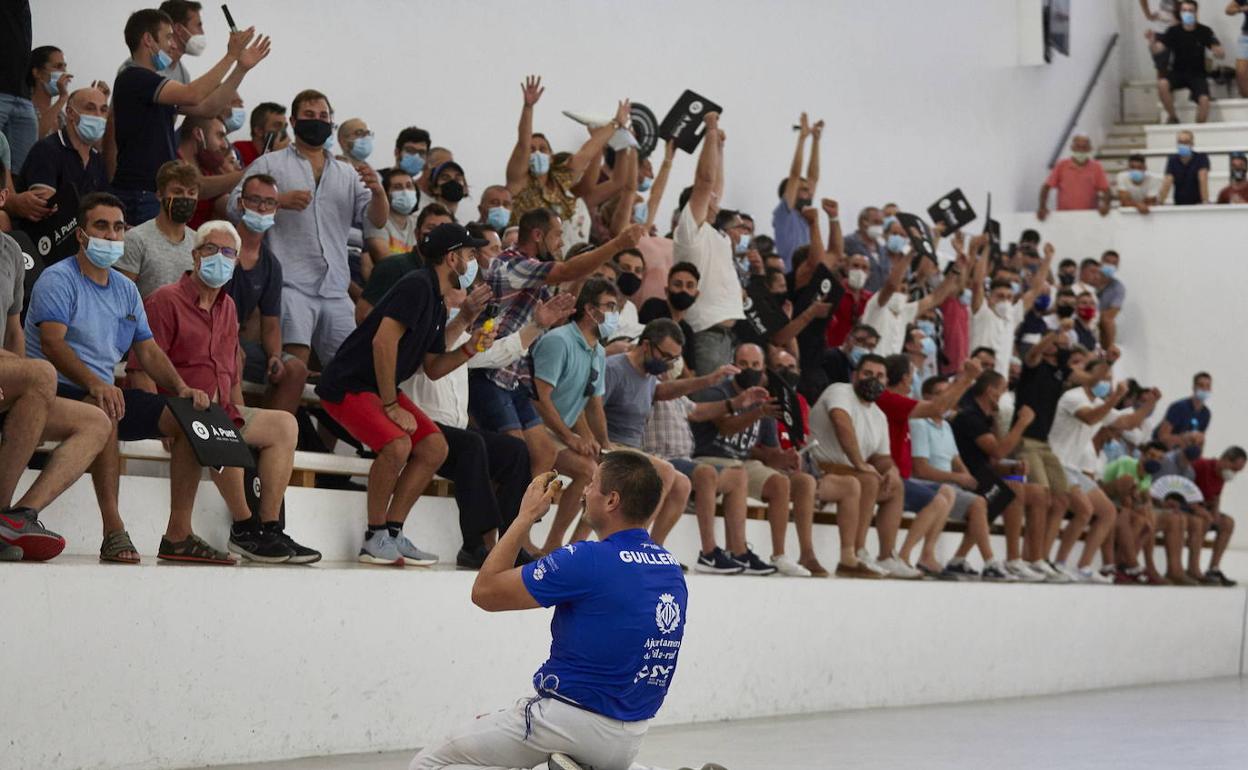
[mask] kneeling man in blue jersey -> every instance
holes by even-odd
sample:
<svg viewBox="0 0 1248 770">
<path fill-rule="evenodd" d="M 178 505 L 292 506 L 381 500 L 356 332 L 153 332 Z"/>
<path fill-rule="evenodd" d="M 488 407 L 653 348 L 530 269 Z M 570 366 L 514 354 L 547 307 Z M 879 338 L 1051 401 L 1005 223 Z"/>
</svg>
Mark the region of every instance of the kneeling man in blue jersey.
<svg viewBox="0 0 1248 770">
<path fill-rule="evenodd" d="M 516 610 L 555 606 L 550 657 L 533 676 L 536 693 L 509 709 L 479 718 L 439 746 L 426 748 L 411 763 L 410 770 L 445 768 L 532 768 L 548 762 L 551 770 L 629 770 L 651 719 L 659 711 L 674 675 L 687 615 L 687 588 L 677 559 L 651 540 L 645 527 L 662 494 L 662 483 L 649 460 L 639 453 L 619 451 L 605 455 L 584 492 L 584 519 L 599 537 L 597 542 L 575 542 L 523 567 L 511 567 L 533 524 L 548 511 L 558 486 L 553 473 L 540 475 L 528 488 L 517 517 L 489 554 L 473 586 L 472 601 L 487 611 Z"/>
</svg>

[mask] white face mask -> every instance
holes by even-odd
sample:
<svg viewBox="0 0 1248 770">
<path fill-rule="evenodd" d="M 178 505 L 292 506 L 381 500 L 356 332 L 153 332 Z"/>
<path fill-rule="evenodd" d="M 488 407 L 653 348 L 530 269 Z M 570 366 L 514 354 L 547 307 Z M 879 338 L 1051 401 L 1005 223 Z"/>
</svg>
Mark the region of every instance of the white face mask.
<svg viewBox="0 0 1248 770">
<path fill-rule="evenodd" d="M 993 306 L 994 312 L 1002 318 L 1007 318 L 1010 312 L 1012 305 L 1010 302 L 1004 301 L 1000 301 Z"/>
<path fill-rule="evenodd" d="M 848 273 L 847 279 L 849 287 L 854 290 L 859 290 L 864 287 L 868 277 L 867 271 L 860 269 L 851 269 Z"/>
<path fill-rule="evenodd" d="M 879 224 L 873 224 L 868 226 L 867 233 L 869 237 L 878 241 L 883 238 L 883 226 Z"/>
<path fill-rule="evenodd" d="M 676 360 L 671 363 L 668 380 L 677 380 L 683 373 L 684 362 L 683 357 L 677 357 Z"/>
<path fill-rule="evenodd" d="M 1235 478 L 1236 472 L 1229 468 L 1221 470 L 1221 477 L 1226 483 L 1231 481 Z"/>
<path fill-rule="evenodd" d="M 198 35 L 192 35 L 187 41 L 185 45 L 185 53 L 190 56 L 196 57 L 202 54 L 206 47 L 206 35 L 200 34 Z"/>
<path fill-rule="evenodd" d="M 907 300 L 905 297 L 898 293 L 893 293 L 888 302 L 888 309 L 895 315 L 899 315 L 904 307 Z"/>
</svg>

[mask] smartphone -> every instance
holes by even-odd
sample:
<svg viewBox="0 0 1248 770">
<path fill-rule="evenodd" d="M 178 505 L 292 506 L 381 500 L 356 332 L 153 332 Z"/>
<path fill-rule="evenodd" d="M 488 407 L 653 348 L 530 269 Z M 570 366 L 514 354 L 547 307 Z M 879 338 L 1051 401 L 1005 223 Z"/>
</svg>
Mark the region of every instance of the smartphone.
<svg viewBox="0 0 1248 770">
<path fill-rule="evenodd" d="M 277 133 L 270 131 L 265 134 L 264 144 L 261 155 L 269 152 L 277 137 Z"/>
<path fill-rule="evenodd" d="M 222 4 L 221 8 L 231 32 L 237 32 L 237 26 L 226 4 Z"/>
</svg>

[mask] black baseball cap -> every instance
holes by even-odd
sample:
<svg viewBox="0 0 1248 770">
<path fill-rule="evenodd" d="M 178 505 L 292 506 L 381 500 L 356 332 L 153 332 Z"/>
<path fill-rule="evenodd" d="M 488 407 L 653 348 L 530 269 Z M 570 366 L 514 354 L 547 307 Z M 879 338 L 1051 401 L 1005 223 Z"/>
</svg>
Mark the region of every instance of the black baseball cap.
<svg viewBox="0 0 1248 770">
<path fill-rule="evenodd" d="M 422 239 L 420 246 L 420 254 L 427 258 L 441 258 L 451 251 L 465 247 L 474 247 L 478 248 L 488 245 L 488 240 L 472 237 L 464 226 L 457 223 L 445 223 L 437 226 Z"/>
</svg>

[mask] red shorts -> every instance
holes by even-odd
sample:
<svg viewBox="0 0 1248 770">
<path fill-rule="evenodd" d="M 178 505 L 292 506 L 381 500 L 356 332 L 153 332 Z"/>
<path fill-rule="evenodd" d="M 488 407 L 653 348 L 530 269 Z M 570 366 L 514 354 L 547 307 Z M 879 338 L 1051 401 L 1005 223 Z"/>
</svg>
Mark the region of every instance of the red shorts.
<svg viewBox="0 0 1248 770">
<path fill-rule="evenodd" d="M 391 442 L 406 435 L 414 445 L 430 435 L 441 433 L 439 427 L 413 403 L 404 393 L 400 392 L 397 397 L 398 404 L 415 418 L 416 428 L 412 434 L 407 434 L 385 414 L 380 397 L 372 392 L 347 393 L 341 402 L 335 403 L 323 400 L 321 403 L 327 413 L 352 435 L 374 451 L 378 451 Z"/>
</svg>

